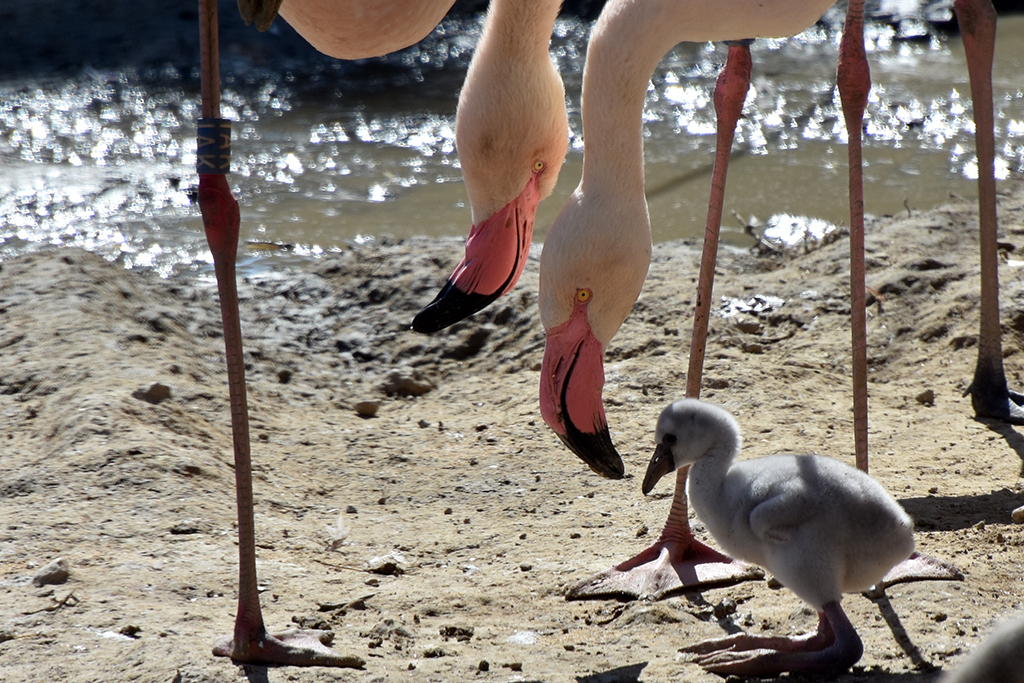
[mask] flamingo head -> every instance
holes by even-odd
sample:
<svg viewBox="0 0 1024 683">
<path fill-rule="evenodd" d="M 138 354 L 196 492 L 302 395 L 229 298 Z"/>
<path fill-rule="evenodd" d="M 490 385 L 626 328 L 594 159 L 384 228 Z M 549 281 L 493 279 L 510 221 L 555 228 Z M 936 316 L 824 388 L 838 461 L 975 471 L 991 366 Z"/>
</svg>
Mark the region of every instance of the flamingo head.
<svg viewBox="0 0 1024 683">
<path fill-rule="evenodd" d="M 473 225 L 465 246 L 465 255 L 436 298 L 415 317 L 412 329 L 426 333 L 438 331 L 486 307 L 513 287 L 523 271 L 529 253 L 538 203 L 552 193 L 567 151 L 568 127 L 562 82 L 544 52 L 543 64 L 509 64 L 507 60 L 489 58 L 486 49 L 474 59 L 460 97 L 456 123 L 456 140 L 465 183 L 471 204 Z"/>
<path fill-rule="evenodd" d="M 627 316 L 640 293 L 650 259 L 650 232 L 645 203 L 636 211 L 630 212 L 601 197 L 590 197 L 577 190 L 555 222 L 548 236 L 541 259 L 539 307 L 546 334 L 545 351 L 541 369 L 540 400 L 542 416 L 567 447 L 599 474 L 612 479 L 623 478 L 624 465 L 612 442 L 602 402 L 604 379 L 603 352 Z"/>
</svg>

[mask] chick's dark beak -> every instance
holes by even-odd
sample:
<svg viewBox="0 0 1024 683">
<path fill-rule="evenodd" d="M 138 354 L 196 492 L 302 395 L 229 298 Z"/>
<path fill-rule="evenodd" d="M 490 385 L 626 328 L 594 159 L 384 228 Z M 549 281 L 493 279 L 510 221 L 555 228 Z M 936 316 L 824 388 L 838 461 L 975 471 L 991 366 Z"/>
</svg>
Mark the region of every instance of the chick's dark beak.
<svg viewBox="0 0 1024 683">
<path fill-rule="evenodd" d="M 675 463 L 673 454 L 670 446 L 664 443 L 658 444 L 652 457 L 648 465 L 642 485 L 642 491 L 644 495 L 648 495 L 660 479 L 667 474 L 675 470 Z"/>
</svg>

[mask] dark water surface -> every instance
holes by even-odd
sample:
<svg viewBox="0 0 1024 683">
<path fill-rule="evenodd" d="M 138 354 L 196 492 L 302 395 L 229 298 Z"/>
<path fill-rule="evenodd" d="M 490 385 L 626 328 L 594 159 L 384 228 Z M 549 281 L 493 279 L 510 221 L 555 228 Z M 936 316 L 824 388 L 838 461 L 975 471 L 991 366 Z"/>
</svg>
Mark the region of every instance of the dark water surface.
<svg viewBox="0 0 1024 683">
<path fill-rule="evenodd" d="M 458 92 L 480 28 L 479 17 L 447 19 L 422 45 L 382 60 L 348 64 L 328 60 L 225 54 L 223 110 L 236 123 L 232 182 L 242 206 L 242 240 L 289 243 L 295 248 L 283 253 L 244 245 L 246 268 L 259 268 L 387 236 L 467 234 L 469 217 L 454 141 L 454 115 Z M 194 126 L 200 106 L 195 68 L 169 63 L 145 69 L 78 68 L 70 75 L 6 71 L 0 85 L 0 259 L 48 244 L 81 245 L 132 267 L 150 267 L 167 274 L 182 268 L 206 269 L 208 258 L 198 213 L 189 198 L 196 188 Z M 833 85 L 840 21 L 829 20 L 792 39 L 755 42 L 753 80 L 729 173 L 724 238 L 737 246 L 750 243 L 734 213 L 778 226 L 821 229 L 847 221 L 845 133 Z M 976 173 L 966 69 L 961 42 L 923 21 L 872 22 L 866 30 L 873 83 L 866 123 L 867 212 L 877 214 L 929 208 L 956 195 L 974 198 Z M 665 58 L 653 79 L 646 108 L 647 182 L 655 240 L 700 236 L 703 230 L 715 129 L 710 94 L 725 54 L 724 46 L 683 44 Z M 1024 173 L 1024 15 L 1001 16 L 995 75 L 998 178 Z M 539 241 L 579 179 L 582 155 L 578 97 L 589 22 L 560 18 L 551 51 L 565 79 L 571 106 L 571 148 L 555 195 L 540 206 L 536 237 Z"/>
</svg>

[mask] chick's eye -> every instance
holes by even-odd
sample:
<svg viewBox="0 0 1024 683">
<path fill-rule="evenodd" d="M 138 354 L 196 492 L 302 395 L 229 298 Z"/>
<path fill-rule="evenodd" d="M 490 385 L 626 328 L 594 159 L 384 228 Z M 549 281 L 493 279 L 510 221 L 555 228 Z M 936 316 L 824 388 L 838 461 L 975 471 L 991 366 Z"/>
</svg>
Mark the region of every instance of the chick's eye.
<svg viewBox="0 0 1024 683">
<path fill-rule="evenodd" d="M 678 438 L 673 434 L 669 433 L 664 436 L 662 440 L 663 444 L 671 445 L 675 444 Z"/>
<path fill-rule="evenodd" d="M 581 303 L 588 302 L 592 297 L 592 291 L 588 288 L 578 289 L 576 295 L 576 300 Z"/>
<path fill-rule="evenodd" d="M 544 170 L 546 166 L 545 162 L 541 160 L 536 160 L 533 165 L 533 172 L 538 173 Z"/>
</svg>

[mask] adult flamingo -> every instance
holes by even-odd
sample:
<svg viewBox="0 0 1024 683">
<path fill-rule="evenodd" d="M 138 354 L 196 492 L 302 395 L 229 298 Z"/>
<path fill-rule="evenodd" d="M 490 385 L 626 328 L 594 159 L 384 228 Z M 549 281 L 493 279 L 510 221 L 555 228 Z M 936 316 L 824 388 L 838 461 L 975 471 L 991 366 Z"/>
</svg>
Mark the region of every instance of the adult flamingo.
<svg viewBox="0 0 1024 683">
<path fill-rule="evenodd" d="M 817 21 L 833 0 L 794 3 L 790 0 L 734 0 L 726 12 L 716 0 L 610 0 L 592 30 L 584 72 L 582 110 L 585 143 L 583 177 L 550 230 L 541 256 L 539 308 L 547 338 L 541 373 L 541 411 L 546 422 L 572 451 L 604 477 L 621 478 L 624 466 L 611 441 L 601 400 L 603 381 L 602 353 L 628 314 L 640 293 L 650 260 L 651 235 L 644 190 L 642 111 L 648 80 L 664 54 L 680 41 L 731 40 L 765 36 L 787 36 L 800 32 Z M 577 588 L 575 597 L 610 594 L 659 597 L 678 587 L 737 581 L 756 576 L 755 568 L 733 561 L 695 540 L 688 526 L 685 487 L 677 483 L 672 512 L 658 543 L 637 557 Z M 728 133 L 727 154 L 735 121 L 747 91 L 749 54 L 745 45 L 732 48 L 729 57 L 746 55 L 746 75 L 738 59 L 731 59 L 716 92 L 716 107 L 724 95 L 730 99 L 731 121 L 719 121 L 720 138 Z M 719 153 L 712 187 L 721 194 L 725 177 Z M 710 289 L 702 289 L 698 301 L 708 301 Z"/>
<path fill-rule="evenodd" d="M 754 37 L 792 35 L 813 24 L 832 2 L 821 0 L 759 2 L 736 0 L 726 13 L 718 3 L 702 0 L 674 3 L 657 0 L 611 0 L 594 28 L 585 68 L 583 114 L 586 139 L 583 181 L 551 229 L 541 260 L 541 317 L 548 335 L 541 380 L 541 414 L 567 446 L 601 475 L 622 477 L 623 465 L 611 442 L 600 397 L 603 381 L 602 352 L 637 298 L 649 262 L 650 232 L 643 191 L 642 105 L 647 82 L 661 56 L 678 41 L 734 40 Z M 616 595 L 657 598 L 681 589 L 738 581 L 752 576 L 752 568 L 730 560 L 695 540 L 689 527 L 685 492 L 686 470 L 678 472 L 671 512 L 658 541 L 634 558 L 579 583 L 569 593 L 570 598 Z M 838 80 L 849 136 L 851 215 L 851 295 L 853 316 L 855 439 L 858 467 L 867 471 L 867 413 L 863 241 L 863 198 L 860 157 L 860 130 L 870 82 L 863 42 L 863 1 L 855 0 L 849 5 L 841 48 Z M 727 164 L 734 131 L 749 85 L 750 57 L 746 41 L 730 45 L 728 62 L 715 89 L 718 136 L 687 381 L 687 397 L 699 397 Z M 989 0 L 958 0 L 956 7 L 965 32 L 991 51 L 995 17 L 976 8 Z M 959 573 L 939 561 L 916 556 L 886 577 L 886 583 L 917 578 L 953 578 Z M 993 362 L 992 344 L 983 345 L 981 356 L 988 368 Z M 992 264 L 985 280 L 992 287 L 995 247 L 993 222 L 991 246 Z M 992 173 L 991 153 L 987 163 L 979 141 L 979 166 Z M 976 376 L 974 389 L 987 395 L 995 391 Z M 994 207 L 994 192 L 983 192 L 981 201 Z M 984 50 L 967 48 L 973 65 Z M 987 99 L 975 92 L 977 101 L 992 103 L 990 82 Z M 1002 378 L 998 335 L 994 345 Z M 983 317 L 983 335 L 994 336 Z M 980 81 L 972 65 L 972 84 Z"/>
<path fill-rule="evenodd" d="M 530 214 L 529 221 L 520 220 L 512 226 L 532 228 L 532 216 L 540 197 L 552 189 L 566 151 L 568 130 L 561 83 L 547 56 L 547 46 L 560 1 L 496 0 L 491 5 L 480 44 L 470 68 L 460 105 L 461 155 L 476 220 L 490 206 L 502 206 L 512 187 L 526 197 L 510 214 Z M 215 267 L 223 317 L 234 444 L 239 546 L 239 598 L 233 635 L 217 641 L 212 652 L 241 661 L 271 664 L 337 666 L 362 665 L 358 658 L 338 654 L 327 647 L 332 634 L 316 630 L 292 630 L 270 634 L 264 626 L 257 586 L 251 464 L 242 348 L 235 274 L 239 210 L 224 176 L 230 163 L 220 149 L 206 154 L 206 148 L 199 153 L 200 178 L 199 201 Z M 278 0 L 242 0 L 242 17 L 266 29 L 278 11 L 320 50 L 343 58 L 370 57 L 404 47 L 424 37 L 451 5 L 451 0 L 440 2 L 405 1 L 393 3 L 387 11 L 376 3 L 354 0 Z M 200 0 L 203 53 L 203 133 L 212 148 L 225 147 L 227 122 L 219 119 L 219 68 L 217 64 L 216 0 Z M 462 270 L 474 274 L 471 283 L 488 282 L 487 269 L 516 259 L 503 259 L 488 254 L 487 267 L 476 261 Z M 497 238 L 484 238 L 481 223 L 473 230 L 479 247 L 501 251 L 504 247 Z M 518 248 L 523 239 L 514 235 L 507 242 Z M 475 254 L 467 243 L 467 262 Z M 365 29 L 372 19 L 373 31 Z"/>
</svg>

